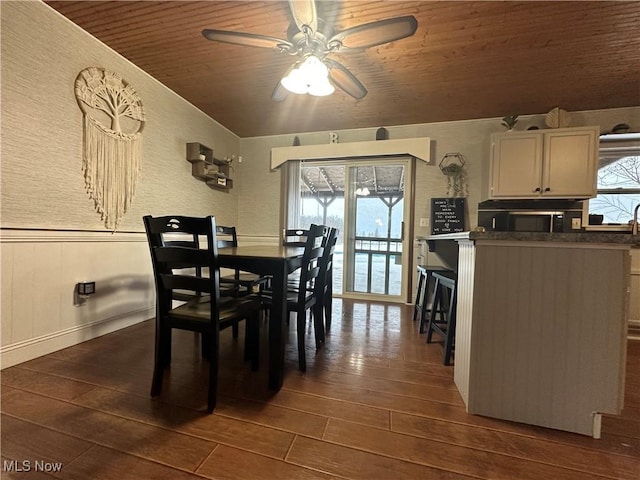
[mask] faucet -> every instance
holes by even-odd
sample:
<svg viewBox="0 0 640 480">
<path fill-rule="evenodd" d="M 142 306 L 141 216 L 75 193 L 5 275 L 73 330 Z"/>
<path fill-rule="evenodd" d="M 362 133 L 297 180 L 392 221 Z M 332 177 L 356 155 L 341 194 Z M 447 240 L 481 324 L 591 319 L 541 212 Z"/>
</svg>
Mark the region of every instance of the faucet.
<svg viewBox="0 0 640 480">
<path fill-rule="evenodd" d="M 638 235 L 639 231 L 638 218 L 638 212 L 640 208 L 640 203 L 635 207 L 634 212 L 634 214 L 632 226 L 632 235 Z"/>
</svg>

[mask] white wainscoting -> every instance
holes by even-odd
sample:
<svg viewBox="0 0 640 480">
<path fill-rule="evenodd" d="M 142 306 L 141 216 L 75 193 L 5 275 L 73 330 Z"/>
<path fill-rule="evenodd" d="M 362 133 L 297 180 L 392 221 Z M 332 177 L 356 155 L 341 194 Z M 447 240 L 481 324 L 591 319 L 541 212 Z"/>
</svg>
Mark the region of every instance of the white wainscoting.
<svg viewBox="0 0 640 480">
<path fill-rule="evenodd" d="M 154 316 L 155 293 L 150 259 L 145 233 L 137 233 L 25 230 L 0 230 L 1 280 L 1 331 L 0 366 L 5 368 L 146 320 Z M 82 281 L 96 281 L 96 293 L 88 298 L 83 306 L 74 306 L 75 284 Z"/>
</svg>

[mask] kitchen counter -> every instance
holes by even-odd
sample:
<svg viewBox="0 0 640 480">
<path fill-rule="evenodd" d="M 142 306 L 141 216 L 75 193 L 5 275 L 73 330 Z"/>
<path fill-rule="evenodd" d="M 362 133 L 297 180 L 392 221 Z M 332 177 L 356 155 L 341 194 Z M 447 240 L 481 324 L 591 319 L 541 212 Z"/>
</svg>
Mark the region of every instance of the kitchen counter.
<svg viewBox="0 0 640 480">
<path fill-rule="evenodd" d="M 630 279 L 631 249 L 640 246 L 640 237 L 629 234 L 604 232 L 562 233 L 486 232 L 468 231 L 423 237 L 430 249 L 449 264 L 457 273 L 457 309 L 454 364 L 454 380 L 469 413 L 519 422 L 599 437 L 602 413 L 618 415 L 622 409 Z"/>
<path fill-rule="evenodd" d="M 530 241 L 563 242 L 593 243 L 602 244 L 616 244 L 636 246 L 640 246 L 640 235 L 633 235 L 626 233 L 594 232 L 566 233 L 511 232 L 485 232 L 468 231 L 463 232 L 435 235 L 418 238 L 425 241 L 437 240 L 479 240 L 502 241 Z"/>
</svg>

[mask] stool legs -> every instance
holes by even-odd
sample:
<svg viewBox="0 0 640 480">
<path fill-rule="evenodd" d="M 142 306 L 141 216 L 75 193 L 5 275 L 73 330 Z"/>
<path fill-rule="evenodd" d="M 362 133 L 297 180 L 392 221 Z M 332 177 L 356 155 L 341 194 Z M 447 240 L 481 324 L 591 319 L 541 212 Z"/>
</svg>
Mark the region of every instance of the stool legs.
<svg viewBox="0 0 640 480">
<path fill-rule="evenodd" d="M 431 343 L 432 339 L 432 335 L 434 331 L 440 335 L 443 339 L 444 347 L 443 361 L 444 365 L 450 365 L 451 354 L 454 348 L 456 319 L 456 280 L 442 277 L 435 275 L 435 293 L 427 330 L 426 342 Z"/>
<path fill-rule="evenodd" d="M 424 309 L 423 304 L 423 298 L 424 296 L 423 289 L 426 288 L 426 271 L 422 268 L 418 266 L 418 281 L 415 300 L 415 304 L 413 316 L 413 322 L 417 321 L 419 317 L 422 326 L 422 321 Z"/>
</svg>

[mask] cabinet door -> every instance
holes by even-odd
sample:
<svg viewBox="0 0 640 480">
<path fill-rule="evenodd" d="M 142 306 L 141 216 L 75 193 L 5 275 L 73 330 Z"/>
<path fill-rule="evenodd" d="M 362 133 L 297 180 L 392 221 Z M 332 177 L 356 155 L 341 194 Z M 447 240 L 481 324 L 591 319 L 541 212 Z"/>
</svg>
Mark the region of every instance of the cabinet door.
<svg viewBox="0 0 640 480">
<path fill-rule="evenodd" d="M 493 150 L 492 155 L 490 178 L 491 177 L 490 198 L 538 198 L 542 187 L 541 181 L 542 177 L 542 134 L 538 132 L 527 132 L 525 133 L 515 133 L 497 134 L 493 136 L 492 146 Z"/>
<path fill-rule="evenodd" d="M 596 181 L 597 141 L 599 132 L 597 128 L 574 129 L 563 131 L 545 133 L 544 142 L 544 160 L 542 190 L 542 196 L 552 198 L 588 198 L 596 195 Z"/>
</svg>

